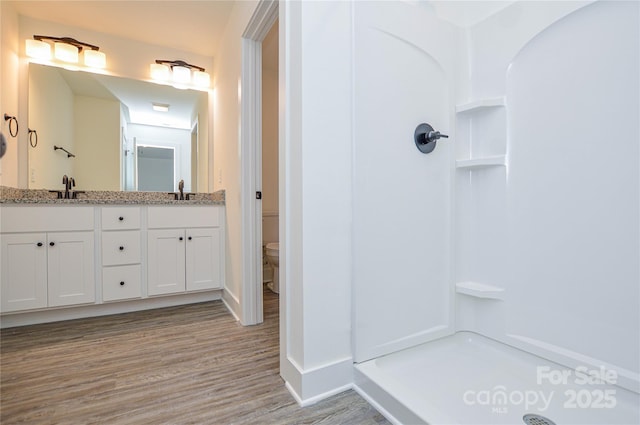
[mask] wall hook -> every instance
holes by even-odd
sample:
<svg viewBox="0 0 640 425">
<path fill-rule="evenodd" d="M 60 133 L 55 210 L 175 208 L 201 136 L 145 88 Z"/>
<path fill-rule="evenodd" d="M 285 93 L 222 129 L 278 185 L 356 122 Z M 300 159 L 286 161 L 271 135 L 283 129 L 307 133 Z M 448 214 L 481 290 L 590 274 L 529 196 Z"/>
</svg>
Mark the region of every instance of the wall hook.
<svg viewBox="0 0 640 425">
<path fill-rule="evenodd" d="M 426 123 L 422 123 L 417 126 L 414 133 L 414 141 L 418 149 L 423 153 L 427 154 L 431 152 L 435 149 L 437 140 L 441 138 L 448 138 L 449 136 L 434 130 L 432 126 Z"/>
<path fill-rule="evenodd" d="M 9 133 L 12 137 L 16 137 L 18 133 L 19 129 L 19 127 L 17 119 L 15 116 L 11 116 L 5 113 L 4 115 L 4 119 L 5 121 L 9 121 Z M 14 129 L 13 124 L 15 124 L 15 128 Z"/>
</svg>

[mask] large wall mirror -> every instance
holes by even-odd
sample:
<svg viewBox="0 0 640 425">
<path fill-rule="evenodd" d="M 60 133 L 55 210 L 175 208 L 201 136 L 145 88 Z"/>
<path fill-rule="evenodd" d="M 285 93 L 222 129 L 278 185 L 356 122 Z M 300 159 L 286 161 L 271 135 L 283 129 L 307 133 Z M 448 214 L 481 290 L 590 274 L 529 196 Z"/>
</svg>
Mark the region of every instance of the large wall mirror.
<svg viewBox="0 0 640 425">
<path fill-rule="evenodd" d="M 38 132 L 30 137 L 28 173 L 29 189 L 60 189 L 63 174 L 74 177 L 77 190 L 128 190 L 175 191 L 180 180 L 185 181 L 185 192 L 207 191 L 208 161 L 208 92 L 184 90 L 142 81 L 77 71 L 32 63 L 29 67 L 29 129 Z M 54 146 L 61 147 L 75 156 L 70 156 L 61 149 L 55 150 Z"/>
</svg>

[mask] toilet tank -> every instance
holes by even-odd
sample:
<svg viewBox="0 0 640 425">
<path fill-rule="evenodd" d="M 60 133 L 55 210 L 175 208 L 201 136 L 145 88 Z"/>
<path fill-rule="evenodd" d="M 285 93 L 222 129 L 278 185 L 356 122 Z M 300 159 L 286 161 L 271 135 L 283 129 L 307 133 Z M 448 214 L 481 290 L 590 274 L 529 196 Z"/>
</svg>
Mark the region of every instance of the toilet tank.
<svg viewBox="0 0 640 425">
<path fill-rule="evenodd" d="M 262 219 L 262 237 L 263 245 L 273 242 L 279 242 L 279 221 L 278 212 L 263 212 Z"/>
</svg>

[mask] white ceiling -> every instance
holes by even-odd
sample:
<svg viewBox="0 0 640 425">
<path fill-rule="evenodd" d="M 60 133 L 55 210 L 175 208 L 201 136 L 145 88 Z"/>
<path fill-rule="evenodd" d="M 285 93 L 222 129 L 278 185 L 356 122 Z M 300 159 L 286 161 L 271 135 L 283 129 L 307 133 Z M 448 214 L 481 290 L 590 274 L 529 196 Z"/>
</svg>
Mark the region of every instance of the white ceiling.
<svg viewBox="0 0 640 425">
<path fill-rule="evenodd" d="M 36 1 L 11 1 L 18 14 L 41 20 L 87 29 L 146 43 L 169 47 L 215 58 L 221 37 L 229 18 L 234 2 L 219 0 L 203 1 L 181 0 L 149 0 L 127 1 L 116 0 L 78 1 L 56 1 L 52 0 Z"/>
</svg>

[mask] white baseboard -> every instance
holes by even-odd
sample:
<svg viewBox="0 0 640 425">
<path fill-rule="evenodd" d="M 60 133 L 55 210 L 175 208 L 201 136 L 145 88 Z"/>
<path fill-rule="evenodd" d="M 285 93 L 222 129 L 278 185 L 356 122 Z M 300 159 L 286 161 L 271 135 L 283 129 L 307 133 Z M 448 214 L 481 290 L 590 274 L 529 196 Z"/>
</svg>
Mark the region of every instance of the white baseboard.
<svg viewBox="0 0 640 425">
<path fill-rule="evenodd" d="M 240 321 L 241 313 L 241 307 L 240 302 L 237 297 L 236 297 L 229 291 L 225 289 L 222 294 L 222 300 L 225 305 L 229 311 L 234 317 L 236 321 Z"/>
<path fill-rule="evenodd" d="M 353 382 L 353 359 L 350 357 L 304 370 L 291 359 L 284 360 L 290 365 L 282 375 L 286 382 L 285 386 L 300 406 L 305 407 L 352 388 Z"/>
<path fill-rule="evenodd" d="M 116 302 L 68 307 L 25 312 L 3 314 L 0 319 L 0 328 L 5 328 L 28 325 L 102 316 L 154 309 L 217 300 L 221 299 L 221 290 L 149 298 Z"/>
</svg>

